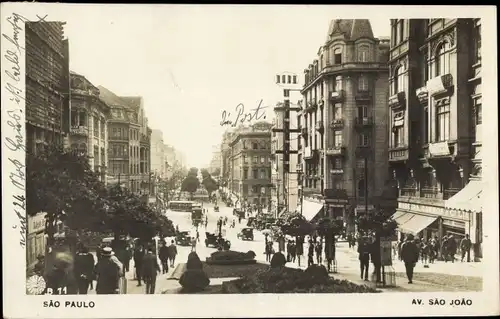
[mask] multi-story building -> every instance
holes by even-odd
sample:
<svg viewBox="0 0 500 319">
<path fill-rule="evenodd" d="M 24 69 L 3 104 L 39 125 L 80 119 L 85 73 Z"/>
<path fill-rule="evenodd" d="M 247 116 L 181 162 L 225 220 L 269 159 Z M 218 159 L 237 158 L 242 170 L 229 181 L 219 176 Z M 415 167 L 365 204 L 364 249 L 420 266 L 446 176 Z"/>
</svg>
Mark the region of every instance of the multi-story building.
<svg viewBox="0 0 500 319">
<path fill-rule="evenodd" d="M 229 186 L 228 181 L 230 180 L 231 172 L 231 163 L 230 159 L 231 155 L 231 150 L 230 143 L 232 139 L 232 130 L 228 129 L 223 135 L 221 145 L 221 151 L 220 149 L 221 157 L 221 161 L 220 165 L 221 169 L 221 184 L 225 187 Z"/>
<path fill-rule="evenodd" d="M 150 154 L 151 162 L 151 172 L 157 176 L 161 178 L 166 178 L 166 165 L 167 163 L 165 153 L 165 147 L 162 130 L 153 129 L 151 135 L 151 156 Z"/>
<path fill-rule="evenodd" d="M 96 172 L 100 172 L 102 181 L 106 183 L 106 174 L 108 162 L 108 142 L 107 122 L 111 115 L 110 108 L 105 102 L 100 99 L 100 91 L 87 79 L 83 76 L 71 71 L 71 125 L 69 139 L 68 143 L 72 149 L 89 156 L 90 165 Z"/>
<path fill-rule="evenodd" d="M 452 234 L 458 239 L 469 233 L 476 248 L 476 256 L 480 255 L 480 244 L 482 240 L 482 207 L 480 199 L 481 188 L 481 158 L 480 154 L 481 140 L 481 54 L 481 23 L 479 19 L 393 19 L 391 23 L 390 95 L 389 158 L 390 168 L 399 191 L 398 208 L 394 218 L 398 221 L 400 232 L 418 234 L 425 239 L 436 236 L 440 239 L 446 234 Z"/>
<path fill-rule="evenodd" d="M 70 116 L 69 55 L 68 40 L 64 38 L 63 22 L 26 22 L 25 40 L 26 62 L 26 151 L 35 153 L 41 150 L 47 145 L 58 144 L 62 146 L 69 131 Z"/>
<path fill-rule="evenodd" d="M 295 211 L 299 205 L 298 196 L 298 177 L 297 173 L 298 159 L 298 154 L 289 154 L 289 173 L 285 174 L 283 167 L 283 155 L 277 151 L 283 151 L 284 137 L 282 132 L 274 132 L 273 130 L 271 140 L 271 182 L 273 186 L 271 190 L 271 211 L 278 215 L 287 210 L 291 212 Z M 283 129 L 284 117 L 284 105 L 280 101 L 274 109 L 275 115 L 273 127 L 277 129 Z M 297 151 L 298 143 L 298 137 L 296 133 L 290 133 L 290 150 Z M 291 129 L 297 128 L 297 116 L 291 115 L 289 125 Z"/>
<path fill-rule="evenodd" d="M 387 65 L 389 45 L 389 39 L 375 38 L 369 20 L 363 19 L 341 19 L 331 21 L 325 44 L 318 50 L 318 57 L 305 71 L 305 83 L 302 91 L 303 97 L 303 110 L 299 115 L 299 125 L 301 129 L 300 148 L 299 158 L 303 164 L 303 203 L 301 210 L 304 216 L 311 220 L 315 217 L 325 215 L 335 219 L 343 219 L 351 232 L 354 228 L 354 218 L 356 214 L 362 214 L 372 211 L 385 184 L 387 176 L 387 127 L 388 69 Z"/>
<path fill-rule="evenodd" d="M 249 127 L 239 128 L 235 133 L 232 140 L 229 145 L 231 150 L 230 163 L 231 170 L 229 180 L 229 188 L 238 198 L 241 204 L 254 205 L 261 208 L 265 207 L 267 208 L 270 202 L 271 174 L 271 130 L 272 124 L 265 122 L 258 122 Z"/>
<path fill-rule="evenodd" d="M 212 158 L 210 162 L 209 169 L 210 174 L 215 175 L 218 173 L 220 174 L 221 170 L 221 145 L 217 145 L 213 146 L 212 154 Z"/>
</svg>

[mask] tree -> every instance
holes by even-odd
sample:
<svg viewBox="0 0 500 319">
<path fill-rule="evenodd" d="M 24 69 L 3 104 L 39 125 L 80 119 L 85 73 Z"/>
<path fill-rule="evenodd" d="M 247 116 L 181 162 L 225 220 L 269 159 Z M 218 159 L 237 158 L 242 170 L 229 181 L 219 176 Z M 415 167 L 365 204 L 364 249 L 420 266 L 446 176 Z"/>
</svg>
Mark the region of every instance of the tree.
<svg viewBox="0 0 500 319">
<path fill-rule="evenodd" d="M 26 168 L 27 176 L 26 185 L 27 207 L 28 215 L 32 216 L 40 212 L 46 212 L 46 221 L 47 247 L 51 247 L 54 243 L 54 237 L 58 221 L 64 221 L 66 225 L 73 229 L 86 230 L 97 230 L 101 229 L 105 205 L 106 190 L 97 173 L 93 172 L 89 164 L 87 156 L 55 146 L 50 146 L 45 150 L 36 154 L 27 153 L 27 163 Z"/>
<path fill-rule="evenodd" d="M 211 197 L 212 193 L 218 189 L 219 187 L 218 183 L 213 178 L 206 168 L 201 170 L 202 177 L 203 179 L 202 184 L 205 188 L 209 194 L 209 197 Z"/>
<path fill-rule="evenodd" d="M 196 168 L 190 168 L 186 177 L 183 181 L 181 187 L 181 191 L 185 191 L 190 193 L 191 197 L 191 201 L 193 198 L 193 196 L 196 191 L 199 187 L 200 186 L 200 182 L 198 178 L 198 169 Z"/>
<path fill-rule="evenodd" d="M 221 169 L 219 168 L 217 168 L 214 170 L 212 175 L 215 176 L 220 176 L 221 173 Z"/>
</svg>

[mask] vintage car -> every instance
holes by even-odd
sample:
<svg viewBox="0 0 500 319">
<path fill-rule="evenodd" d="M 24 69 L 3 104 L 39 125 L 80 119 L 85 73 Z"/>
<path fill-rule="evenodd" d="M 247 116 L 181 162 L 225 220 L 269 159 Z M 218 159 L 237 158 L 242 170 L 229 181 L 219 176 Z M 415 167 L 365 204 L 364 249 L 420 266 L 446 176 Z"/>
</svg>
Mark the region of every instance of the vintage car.
<svg viewBox="0 0 500 319">
<path fill-rule="evenodd" d="M 182 246 L 187 246 L 191 245 L 191 239 L 192 239 L 189 231 L 181 231 L 177 233 L 175 240 L 176 244 Z"/>
<path fill-rule="evenodd" d="M 214 206 L 214 212 L 219 212 L 219 206 L 215 205 L 217 206 Z"/>
<path fill-rule="evenodd" d="M 229 250 L 231 246 L 231 245 L 230 241 L 223 238 L 222 236 L 220 237 L 213 233 L 205 232 L 206 236 L 205 243 L 206 247 L 212 246 L 213 247 L 217 248 L 221 248 L 224 250 Z"/>
<path fill-rule="evenodd" d="M 239 238 L 242 240 L 249 240 L 253 241 L 254 239 L 254 237 L 253 228 L 249 227 L 248 227 L 241 229 L 241 231 L 237 234 L 237 238 Z"/>
</svg>

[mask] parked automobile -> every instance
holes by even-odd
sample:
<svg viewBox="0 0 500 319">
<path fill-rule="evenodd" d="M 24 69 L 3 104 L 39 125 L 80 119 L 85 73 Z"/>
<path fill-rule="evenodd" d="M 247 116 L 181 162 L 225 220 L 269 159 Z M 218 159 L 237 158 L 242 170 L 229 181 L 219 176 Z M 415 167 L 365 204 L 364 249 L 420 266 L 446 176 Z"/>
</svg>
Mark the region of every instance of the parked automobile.
<svg viewBox="0 0 500 319">
<path fill-rule="evenodd" d="M 212 246 L 213 247 L 217 248 L 221 247 L 224 250 L 229 250 L 231 245 L 230 241 L 226 239 L 224 239 L 221 235 L 220 237 L 213 233 L 205 232 L 206 236 L 205 243 L 206 247 Z"/>
<path fill-rule="evenodd" d="M 237 234 L 237 238 L 239 238 L 242 240 L 249 240 L 253 241 L 254 239 L 254 237 L 253 228 L 249 227 L 248 227 L 241 229 L 241 231 Z"/>
</svg>

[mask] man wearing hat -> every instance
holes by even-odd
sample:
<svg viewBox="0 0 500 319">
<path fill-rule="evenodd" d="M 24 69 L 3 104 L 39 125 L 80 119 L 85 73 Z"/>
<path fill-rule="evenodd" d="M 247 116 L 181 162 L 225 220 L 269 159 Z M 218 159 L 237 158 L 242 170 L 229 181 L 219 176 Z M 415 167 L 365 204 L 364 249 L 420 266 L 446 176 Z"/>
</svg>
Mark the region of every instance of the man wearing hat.
<svg viewBox="0 0 500 319">
<path fill-rule="evenodd" d="M 79 250 L 75 257 L 74 268 L 74 272 L 78 285 L 78 294 L 87 294 L 88 292 L 90 282 L 93 280 L 93 273 L 95 261 L 93 255 L 89 253 L 88 248 L 83 245 L 80 245 Z"/>
<path fill-rule="evenodd" d="M 102 249 L 101 258 L 98 262 L 95 268 L 95 272 L 97 277 L 96 294 L 117 294 L 119 289 L 119 281 L 121 273 L 121 269 L 117 258 L 112 259 L 114 253 L 111 247 L 106 247 Z"/>
<path fill-rule="evenodd" d="M 408 234 L 405 242 L 402 246 L 401 251 L 402 259 L 405 265 L 408 282 L 410 284 L 412 284 L 413 273 L 415 265 L 419 258 L 419 252 L 418 248 L 413 239 L 414 239 L 413 235 Z"/>
</svg>

